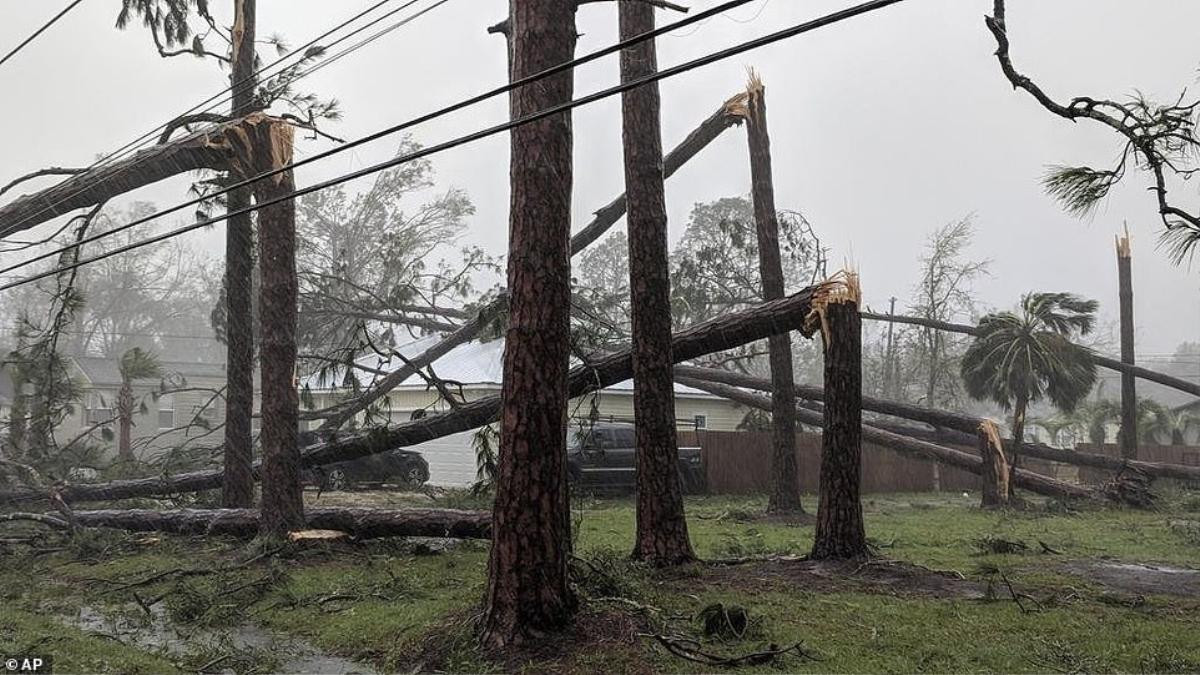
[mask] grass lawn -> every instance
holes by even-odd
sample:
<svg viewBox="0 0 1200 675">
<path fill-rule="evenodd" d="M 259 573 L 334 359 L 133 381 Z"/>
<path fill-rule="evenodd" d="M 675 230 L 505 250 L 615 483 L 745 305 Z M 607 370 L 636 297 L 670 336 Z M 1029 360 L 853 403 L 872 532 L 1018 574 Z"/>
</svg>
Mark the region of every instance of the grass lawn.
<svg viewBox="0 0 1200 675">
<path fill-rule="evenodd" d="M 0 653 L 50 653 L 57 672 L 288 671 L 334 672 L 402 670 L 572 672 L 722 671 L 671 655 L 647 633 L 696 638 L 705 652 L 732 656 L 802 642 L 802 652 L 737 670 L 752 672 L 1005 671 L 1095 671 L 1200 672 L 1200 576 L 1170 570 L 1200 567 L 1200 497 L 1179 493 L 1155 512 L 1108 509 L 1067 512 L 1043 504 L 1025 512 L 988 513 L 975 507 L 975 498 L 942 494 L 870 496 L 864 501 L 868 533 L 882 557 L 868 565 L 816 565 L 797 560 L 811 546 L 812 526 L 762 519 L 763 499 L 704 497 L 688 498 L 689 525 L 696 552 L 710 562 L 672 571 L 650 570 L 626 561 L 635 526 L 631 499 L 583 499 L 575 503 L 578 590 L 584 601 L 573 632 L 532 652 L 489 659 L 476 650 L 472 628 L 483 592 L 487 558 L 486 542 L 463 542 L 444 549 L 421 542 L 384 541 L 317 545 L 265 557 L 255 544 L 224 539 L 87 533 L 72 543 L 50 534 L 32 550 L 26 546 L 0 546 Z M 749 619 L 744 629 L 724 636 L 705 636 L 698 615 L 715 604 Z M 360 493 L 322 496 L 323 505 L 343 499 L 389 506 L 430 502 L 424 497 Z M 449 496 L 441 505 L 475 506 L 468 497 Z M 1025 543 L 1027 550 L 997 554 L 1007 543 Z M 1124 562 L 1168 568 L 1119 567 Z"/>
</svg>

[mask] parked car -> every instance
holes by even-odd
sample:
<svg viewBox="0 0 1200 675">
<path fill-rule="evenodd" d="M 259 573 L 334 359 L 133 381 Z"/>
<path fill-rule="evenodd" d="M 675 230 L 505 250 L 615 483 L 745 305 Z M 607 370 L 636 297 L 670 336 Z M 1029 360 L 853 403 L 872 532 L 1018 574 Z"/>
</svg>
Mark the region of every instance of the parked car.
<svg viewBox="0 0 1200 675">
<path fill-rule="evenodd" d="M 334 491 L 349 490 L 369 484 L 379 485 L 388 484 L 396 484 L 409 489 L 420 488 L 429 478 L 429 467 L 427 461 L 418 452 L 400 449 L 395 449 L 347 461 L 339 462 L 309 469 L 309 481 L 323 489 Z"/>
<path fill-rule="evenodd" d="M 572 428 L 568 435 L 568 467 L 569 479 L 575 488 L 612 491 L 626 491 L 634 489 L 636 481 L 635 427 L 631 424 L 613 423 L 597 423 L 589 427 Z M 705 484 L 700 447 L 682 447 L 677 449 L 677 468 L 684 493 L 702 492 Z"/>
</svg>

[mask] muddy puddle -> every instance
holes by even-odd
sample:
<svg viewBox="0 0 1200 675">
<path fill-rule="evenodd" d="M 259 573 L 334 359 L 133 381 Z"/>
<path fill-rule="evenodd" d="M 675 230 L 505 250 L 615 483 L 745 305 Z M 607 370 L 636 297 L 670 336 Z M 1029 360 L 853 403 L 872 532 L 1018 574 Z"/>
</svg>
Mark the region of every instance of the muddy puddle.
<svg viewBox="0 0 1200 675">
<path fill-rule="evenodd" d="M 189 655 L 203 654 L 196 666 L 203 673 L 235 673 L 232 665 L 247 655 L 269 656 L 274 662 L 273 672 L 342 675 L 377 672 L 369 666 L 336 656 L 325 654 L 304 641 L 288 636 L 276 634 L 253 625 L 247 624 L 224 630 L 175 626 L 159 606 L 152 607 L 149 614 L 123 616 L 104 612 L 94 607 L 84 605 L 76 614 L 58 617 L 64 622 L 94 635 L 104 636 L 147 651 L 162 653 L 175 660 Z M 135 605 L 131 611 L 143 612 Z"/>
<path fill-rule="evenodd" d="M 1168 595 L 1182 597 L 1200 598 L 1200 570 L 1153 564 L 1126 563 L 1108 560 L 1077 560 L 1063 565 L 1066 571 L 1115 591 L 1139 595 Z"/>
</svg>

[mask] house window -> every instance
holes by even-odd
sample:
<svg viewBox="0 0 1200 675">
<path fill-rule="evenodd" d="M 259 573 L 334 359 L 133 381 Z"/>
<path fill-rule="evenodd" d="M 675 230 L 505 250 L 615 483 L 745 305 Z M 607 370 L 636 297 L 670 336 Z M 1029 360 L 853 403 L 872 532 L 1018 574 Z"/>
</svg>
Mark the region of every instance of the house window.
<svg viewBox="0 0 1200 675">
<path fill-rule="evenodd" d="M 161 430 L 175 428 L 174 413 L 175 414 L 173 397 L 169 394 L 164 394 L 158 398 L 157 427 Z"/>
<path fill-rule="evenodd" d="M 88 394 L 83 412 L 85 424 L 92 425 L 105 424 L 114 421 L 116 417 L 116 410 L 110 406 L 101 392 L 92 391 Z"/>
<path fill-rule="evenodd" d="M 707 428 L 707 415 L 699 414 L 701 415 L 695 415 L 694 420 L 694 426 L 696 430 L 702 430 Z"/>
</svg>

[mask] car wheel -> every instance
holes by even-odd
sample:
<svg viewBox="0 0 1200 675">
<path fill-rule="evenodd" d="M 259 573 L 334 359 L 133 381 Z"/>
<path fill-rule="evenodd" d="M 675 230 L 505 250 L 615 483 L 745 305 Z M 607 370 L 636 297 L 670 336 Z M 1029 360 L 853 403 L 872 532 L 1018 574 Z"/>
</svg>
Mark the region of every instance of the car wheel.
<svg viewBox="0 0 1200 675">
<path fill-rule="evenodd" d="M 404 486 L 410 489 L 415 489 L 420 487 L 424 484 L 428 477 L 420 466 L 416 465 L 412 465 L 405 470 L 402 475 L 402 481 Z"/>
<path fill-rule="evenodd" d="M 349 490 L 351 486 L 351 482 L 344 469 L 334 469 L 326 475 L 326 487 L 333 491 L 342 491 Z"/>
</svg>

